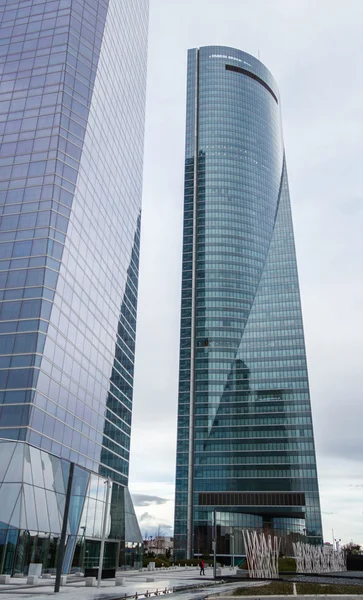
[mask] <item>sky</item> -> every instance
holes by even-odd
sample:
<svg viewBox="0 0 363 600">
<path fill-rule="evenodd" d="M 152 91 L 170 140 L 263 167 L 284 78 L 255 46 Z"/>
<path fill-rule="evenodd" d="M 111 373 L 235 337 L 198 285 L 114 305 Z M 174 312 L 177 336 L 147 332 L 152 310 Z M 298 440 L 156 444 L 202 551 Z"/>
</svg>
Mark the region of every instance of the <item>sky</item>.
<svg viewBox="0 0 363 600">
<path fill-rule="evenodd" d="M 150 0 L 149 49 L 141 252 L 130 483 L 141 530 L 145 536 L 172 533 L 176 439 L 183 198 L 186 71 L 187 49 L 206 45 L 225 45 L 243 50 L 257 57 L 270 69 L 279 86 L 304 320 L 324 532 L 324 540 L 363 543 L 363 188 L 363 1 L 357 0 Z"/>
</svg>

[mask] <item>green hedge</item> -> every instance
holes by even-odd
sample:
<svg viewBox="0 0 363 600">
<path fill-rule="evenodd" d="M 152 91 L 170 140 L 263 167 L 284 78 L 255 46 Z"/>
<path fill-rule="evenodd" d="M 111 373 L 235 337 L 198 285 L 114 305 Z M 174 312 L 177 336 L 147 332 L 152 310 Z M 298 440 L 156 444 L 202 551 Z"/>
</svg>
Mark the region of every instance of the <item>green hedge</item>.
<svg viewBox="0 0 363 600">
<path fill-rule="evenodd" d="M 143 567 L 147 567 L 150 562 L 155 562 L 155 568 L 159 568 L 163 566 L 166 567 L 170 567 L 170 562 L 164 557 L 159 557 L 161 556 L 153 558 L 148 558 L 144 557 L 143 560 Z"/>
<path fill-rule="evenodd" d="M 296 572 L 296 562 L 294 558 L 290 557 L 284 557 L 278 559 L 279 568 L 279 572 Z"/>
</svg>

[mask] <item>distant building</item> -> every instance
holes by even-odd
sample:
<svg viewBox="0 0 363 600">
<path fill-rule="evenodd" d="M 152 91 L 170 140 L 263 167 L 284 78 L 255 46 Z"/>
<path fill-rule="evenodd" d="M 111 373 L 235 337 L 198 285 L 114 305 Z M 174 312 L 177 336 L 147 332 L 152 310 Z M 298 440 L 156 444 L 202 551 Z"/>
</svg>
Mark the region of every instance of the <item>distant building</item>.
<svg viewBox="0 0 363 600">
<path fill-rule="evenodd" d="M 188 54 L 188 69 L 181 324 L 175 523 L 175 554 L 177 558 L 189 558 L 212 550 L 214 511 L 217 525 L 217 554 L 221 558 L 244 554 L 241 531 L 245 527 L 283 536 L 285 546 L 304 535 L 312 543 L 321 543 L 322 529 L 304 336 L 281 119 L 279 91 L 272 75 L 260 61 L 244 52 L 229 47 L 209 46 L 190 50 Z"/>
<path fill-rule="evenodd" d="M 137 300 L 147 48 L 148 0 L 4 0 L 0 7 L 0 216 L 0 573 L 25 574 L 30 562 L 42 563 L 44 571 L 55 568 L 71 462 L 75 465 L 63 572 L 98 565 L 106 491 L 106 478 L 110 478 L 112 487 L 104 565 L 110 567 L 140 565 L 143 542 L 128 489 L 128 482 Z"/>
<path fill-rule="evenodd" d="M 174 545 L 174 538 L 167 536 L 157 536 L 155 537 L 151 536 L 144 539 L 144 554 L 150 553 L 154 553 L 156 555 L 165 555 L 169 553 L 172 554 Z"/>
</svg>

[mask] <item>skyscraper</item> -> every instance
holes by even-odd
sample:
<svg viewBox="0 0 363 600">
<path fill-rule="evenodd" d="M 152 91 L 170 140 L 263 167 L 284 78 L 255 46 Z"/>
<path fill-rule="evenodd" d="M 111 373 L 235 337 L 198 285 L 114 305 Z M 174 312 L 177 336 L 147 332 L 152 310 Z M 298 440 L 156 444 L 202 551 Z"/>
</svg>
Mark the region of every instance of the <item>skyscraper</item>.
<svg viewBox="0 0 363 600">
<path fill-rule="evenodd" d="M 98 566 L 101 531 L 106 495 L 106 477 L 112 485 L 104 566 L 117 567 L 139 561 L 142 541 L 127 485 L 128 479 L 136 322 L 146 71 L 148 0 L 5 0 L 0 6 L 0 144 L 0 513 L 0 573 L 26 573 L 29 562 L 41 562 L 44 569 L 54 569 L 59 543 L 70 464 L 75 464 L 64 569 Z"/>
<path fill-rule="evenodd" d="M 281 535 L 287 547 L 292 539 L 307 535 L 308 541 L 320 543 L 322 533 L 317 474 L 300 297 L 281 122 L 279 93 L 272 75 L 260 61 L 242 51 L 226 47 L 210 46 L 188 51 L 188 66 L 184 215 L 180 358 L 175 524 L 175 549 L 179 558 L 211 552 L 214 518 L 217 525 L 217 554 L 222 557 L 243 553 L 241 530 L 246 527 Z"/>
</svg>

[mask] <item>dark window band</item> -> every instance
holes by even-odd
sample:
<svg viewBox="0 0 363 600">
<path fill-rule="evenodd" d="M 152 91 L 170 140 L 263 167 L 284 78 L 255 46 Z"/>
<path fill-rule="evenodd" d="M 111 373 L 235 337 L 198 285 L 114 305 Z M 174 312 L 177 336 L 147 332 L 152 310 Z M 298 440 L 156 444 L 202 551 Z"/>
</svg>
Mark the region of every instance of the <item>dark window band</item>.
<svg viewBox="0 0 363 600">
<path fill-rule="evenodd" d="M 261 78 L 247 70 L 233 65 L 226 64 L 225 66 L 226 70 L 235 72 L 246 75 L 247 76 L 253 79 L 258 82 L 264 87 L 268 90 L 275 100 L 278 105 L 278 99 L 273 91 Z"/>
<path fill-rule="evenodd" d="M 293 493 L 275 492 L 271 493 L 259 492 L 244 493 L 236 492 L 203 492 L 199 494 L 199 505 L 204 506 L 276 506 L 301 507 L 305 506 L 305 494 L 300 492 Z"/>
</svg>

